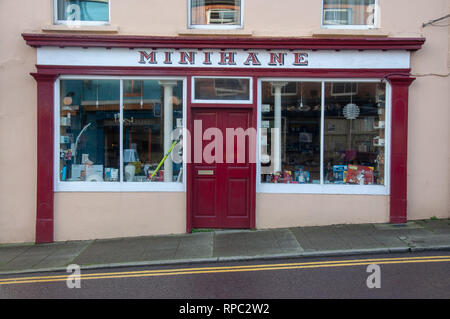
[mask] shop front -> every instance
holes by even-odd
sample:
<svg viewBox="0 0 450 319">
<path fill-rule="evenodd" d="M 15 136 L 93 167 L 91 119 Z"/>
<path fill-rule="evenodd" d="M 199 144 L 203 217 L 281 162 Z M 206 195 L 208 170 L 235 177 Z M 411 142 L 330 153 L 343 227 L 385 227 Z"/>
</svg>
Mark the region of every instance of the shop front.
<svg viewBox="0 0 450 319">
<path fill-rule="evenodd" d="M 59 240 L 147 235 L 190 231 L 194 228 L 265 228 L 302 225 L 306 223 L 327 224 L 342 222 L 380 221 L 396 223 L 406 223 L 406 183 L 408 103 L 409 86 L 414 79 L 410 77 L 410 53 L 422 47 L 424 39 L 378 38 L 360 39 L 205 37 L 76 36 L 40 34 L 22 34 L 28 45 L 37 48 L 37 71 L 32 74 L 37 82 L 38 106 L 38 153 L 36 242 L 50 242 Z M 139 230 L 124 231 L 127 225 L 140 226 Z M 311 207 L 324 212 L 310 217 Z M 332 208 L 340 212 L 338 216 L 327 215 Z M 83 235 L 76 232 L 82 228 L 88 231 Z"/>
</svg>

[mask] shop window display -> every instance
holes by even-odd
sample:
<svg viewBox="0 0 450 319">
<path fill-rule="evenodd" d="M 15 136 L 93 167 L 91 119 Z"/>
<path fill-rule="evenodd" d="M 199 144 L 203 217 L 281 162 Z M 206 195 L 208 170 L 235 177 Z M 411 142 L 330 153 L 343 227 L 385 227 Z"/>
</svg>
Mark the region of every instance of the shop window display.
<svg viewBox="0 0 450 319">
<path fill-rule="evenodd" d="M 118 115 L 120 111 L 120 82 L 116 80 L 61 80 L 60 85 L 61 91 L 60 100 L 60 181 L 90 181 L 94 182 L 111 181 L 116 181 L 120 179 L 119 171 L 120 157 L 119 140 L 120 130 Z"/>
<path fill-rule="evenodd" d="M 345 94 L 336 94 L 333 87 L 341 83 L 325 83 L 324 158 L 324 183 L 371 185 L 384 185 L 385 131 L 385 84 L 379 83 L 354 83 L 354 89 Z"/>
<path fill-rule="evenodd" d="M 60 147 L 59 162 L 61 182 L 182 182 L 181 156 L 181 147 L 172 148 L 174 155 L 164 159 L 166 144 L 181 145 L 180 130 L 178 136 L 175 129 L 183 126 L 182 97 L 182 81 L 134 80 L 123 80 L 123 105 L 121 122 L 120 80 L 60 80 L 60 127 L 59 131 Z M 122 128 L 123 140 L 119 140 Z M 164 113 L 170 111 L 170 116 Z M 124 167 L 119 167 L 122 161 Z"/>
<path fill-rule="evenodd" d="M 385 84 L 369 82 L 276 82 L 263 81 L 262 85 L 261 112 L 261 154 L 261 183 L 308 184 L 385 185 L 385 153 L 386 137 Z M 322 85 L 325 94 L 323 103 L 321 97 Z M 320 128 L 323 121 L 324 127 Z"/>
<path fill-rule="evenodd" d="M 282 183 L 305 184 L 320 183 L 320 134 L 321 112 L 321 82 L 262 82 L 261 128 L 261 163 L 261 183 Z M 276 127 L 280 127 L 280 133 L 277 138 Z M 279 143 L 275 143 L 278 138 Z"/>
<path fill-rule="evenodd" d="M 161 182 L 165 181 L 182 182 L 182 161 L 177 163 L 171 160 L 177 156 L 170 156 L 162 162 L 165 154 L 164 143 L 172 144 L 178 138 L 176 128 L 181 129 L 183 125 L 182 96 L 182 81 L 135 80 L 124 80 L 123 130 L 124 168 L 124 182 L 144 182 L 148 181 Z M 168 115 L 164 113 L 168 108 L 170 113 L 170 132 L 165 132 L 165 119 Z M 165 87 L 169 89 L 171 95 L 168 100 L 164 98 Z M 165 102 L 170 103 L 169 108 L 163 106 Z M 167 169 L 169 164 L 172 170 Z M 159 169 L 156 168 L 162 163 Z"/>
</svg>

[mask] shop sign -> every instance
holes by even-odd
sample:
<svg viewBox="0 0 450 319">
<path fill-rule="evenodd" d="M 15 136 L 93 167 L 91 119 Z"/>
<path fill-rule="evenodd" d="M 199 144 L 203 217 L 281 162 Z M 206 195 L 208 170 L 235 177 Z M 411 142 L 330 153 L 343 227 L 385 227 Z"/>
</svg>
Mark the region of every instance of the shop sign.
<svg viewBox="0 0 450 319">
<path fill-rule="evenodd" d="M 394 51 L 368 50 L 363 51 L 353 50 L 343 50 L 339 51 L 333 50 L 265 50 L 261 49 L 255 50 L 229 49 L 181 49 L 115 48 L 90 48 L 68 47 L 61 48 L 57 47 L 38 47 L 37 52 L 37 61 L 39 65 L 104 66 L 142 67 L 159 67 L 240 68 L 308 69 L 306 68 L 321 69 L 397 69 L 410 67 L 410 53 L 405 50 Z"/>
<path fill-rule="evenodd" d="M 189 65 L 194 66 L 223 66 L 246 67 L 250 66 L 261 67 L 282 66 L 303 67 L 308 66 L 309 53 L 305 52 L 260 52 L 250 51 L 246 52 L 228 51 L 196 51 L 192 50 L 184 51 L 168 51 L 138 50 L 138 64 L 160 64 L 171 65 L 176 64 L 180 66 L 185 66 Z"/>
</svg>

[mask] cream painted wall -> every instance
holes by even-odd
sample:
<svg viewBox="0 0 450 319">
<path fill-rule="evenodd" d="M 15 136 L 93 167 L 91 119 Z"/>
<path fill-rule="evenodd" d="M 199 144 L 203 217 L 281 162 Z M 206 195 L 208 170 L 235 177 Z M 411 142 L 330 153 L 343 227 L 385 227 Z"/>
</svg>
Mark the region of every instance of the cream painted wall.
<svg viewBox="0 0 450 319">
<path fill-rule="evenodd" d="M 256 199 L 256 228 L 263 228 L 291 227 L 300 226 L 312 226 L 321 225 L 363 223 L 384 223 L 389 221 L 389 196 L 347 195 L 317 195 L 307 194 L 303 195 L 295 194 L 257 194 Z"/>
<path fill-rule="evenodd" d="M 244 29 L 235 31 L 197 31 L 187 30 L 186 0 L 153 0 L 150 7 L 148 0 L 111 0 L 111 23 L 118 28 L 87 28 L 83 33 L 119 31 L 111 34 L 161 35 L 174 36 L 181 34 L 207 34 L 259 36 L 369 36 L 376 35 L 426 37 L 426 43 L 420 51 L 412 54 L 412 73 L 417 75 L 417 80 L 411 85 L 409 116 L 408 181 L 408 218 L 450 217 L 450 137 L 449 56 L 449 28 L 428 26 L 422 29 L 422 23 L 442 16 L 450 12 L 450 2 L 446 0 L 380 0 L 380 28 L 376 30 L 354 31 L 325 31 L 320 29 L 320 1 L 301 0 L 285 0 L 281 2 L 265 0 L 245 0 Z M 25 5 L 15 0 L 0 0 L 0 243 L 25 242 L 34 241 L 35 232 L 36 184 L 36 83 L 29 73 L 35 71 L 36 50 L 27 46 L 20 35 L 24 32 L 42 32 L 52 25 L 53 0 L 27 0 Z M 55 197 L 55 240 L 99 238 L 185 232 L 185 194 L 175 193 L 154 194 L 132 193 L 117 194 L 57 193 Z M 388 218 L 388 196 L 287 195 L 257 194 L 257 227 L 284 227 L 294 225 L 313 225 L 364 222 L 386 222 Z M 160 202 L 150 213 L 141 209 L 150 202 Z M 159 223 L 162 211 L 166 212 L 169 223 Z M 73 32 L 66 28 L 58 28 L 57 32 Z M 122 218 L 125 210 L 128 218 Z"/>
<path fill-rule="evenodd" d="M 0 1 L 0 128 L 0 243 L 11 242 L 27 242 L 34 241 L 35 234 L 36 178 L 36 83 L 29 73 L 35 71 L 36 55 L 35 50 L 24 43 L 20 33 L 32 26 L 38 26 L 46 23 L 45 13 L 41 15 L 35 13 L 41 11 L 42 1 L 28 1 L 28 6 L 18 5 L 16 1 Z"/>
<path fill-rule="evenodd" d="M 184 233 L 186 229 L 186 198 L 185 193 L 114 193 L 55 193 L 55 241 L 80 240 L 151 235 Z"/>
</svg>

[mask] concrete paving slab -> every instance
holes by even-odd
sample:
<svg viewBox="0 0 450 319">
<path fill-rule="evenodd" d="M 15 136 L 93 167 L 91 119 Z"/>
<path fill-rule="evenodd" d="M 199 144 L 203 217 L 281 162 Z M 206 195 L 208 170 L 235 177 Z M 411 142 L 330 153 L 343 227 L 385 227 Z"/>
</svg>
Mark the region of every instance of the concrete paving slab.
<svg viewBox="0 0 450 319">
<path fill-rule="evenodd" d="M 343 236 L 368 236 L 376 233 L 377 231 L 373 224 L 361 224 L 355 225 L 349 224 L 347 225 L 336 225 L 335 230 L 338 235 Z"/>
<path fill-rule="evenodd" d="M 435 234 L 450 234 L 450 219 L 437 220 L 433 220 L 429 219 L 431 220 L 424 220 L 416 221 L 416 223 L 420 225 L 426 229 L 431 231 Z"/>
<path fill-rule="evenodd" d="M 292 232 L 288 229 L 284 230 L 283 230 L 275 232 L 274 233 L 275 238 L 278 244 L 280 249 L 280 253 L 299 252 L 304 250 L 299 243 Z"/>
<path fill-rule="evenodd" d="M 275 230 L 265 230 L 239 233 L 231 233 L 221 232 L 215 234 L 214 243 L 214 256 L 224 257 L 227 256 L 240 256 L 238 255 L 248 256 L 263 255 L 279 253 L 291 253 L 303 251 L 303 250 L 289 229 L 277 229 Z"/>
<path fill-rule="evenodd" d="M 435 234 L 437 235 L 429 236 L 408 236 L 407 239 L 408 243 L 410 243 L 413 247 L 417 248 L 436 247 L 441 247 L 445 246 L 450 247 L 450 234 Z"/>
<path fill-rule="evenodd" d="M 326 234 L 336 234 L 336 232 L 340 227 L 340 225 L 332 225 L 330 226 L 313 226 L 303 227 L 301 228 L 304 233 L 309 235 L 310 234 L 315 234 L 321 236 L 319 235 Z"/>
<path fill-rule="evenodd" d="M 408 249 L 409 245 L 398 237 L 396 236 L 388 236 L 384 234 L 376 234 L 372 236 L 382 245 L 387 248 L 394 249 Z"/>
<path fill-rule="evenodd" d="M 24 269 L 30 269 L 41 262 L 47 257 L 53 253 L 58 246 L 65 245 L 60 243 L 54 243 L 52 244 L 34 245 L 30 247 L 17 256 L 1 266 L 0 271 L 6 271 Z"/>
<path fill-rule="evenodd" d="M 38 269 L 46 268 L 50 268 L 66 266 L 72 263 L 75 258 L 87 247 L 93 242 L 91 241 L 81 241 L 77 242 L 67 242 L 63 245 L 56 247 L 52 253 L 45 258 L 40 262 L 32 267 Z"/>
<path fill-rule="evenodd" d="M 145 248 L 142 242 L 140 244 L 139 239 L 122 239 L 118 240 L 114 239 L 115 240 L 101 240 L 95 241 L 84 250 L 79 256 L 75 258 L 73 262 L 80 265 L 88 265 L 98 263 L 114 263 L 135 260 L 139 260 L 140 256 L 145 252 Z"/>
<path fill-rule="evenodd" d="M 341 238 L 350 248 L 351 249 L 372 249 L 381 247 L 385 246 L 379 242 L 372 236 L 348 236 L 348 233 L 346 237 L 341 237 Z"/>
<path fill-rule="evenodd" d="M 145 251 L 140 257 L 139 260 L 142 261 L 149 261 L 168 260 L 172 260 L 176 259 L 175 254 L 176 253 L 176 249 L 166 249 L 162 248 L 164 249 L 154 249 Z"/>
<path fill-rule="evenodd" d="M 0 268 L 5 264 L 9 262 L 18 256 L 23 253 L 31 247 L 31 245 L 20 246 L 14 245 L 1 245 L 0 248 Z"/>
<path fill-rule="evenodd" d="M 213 256 L 213 243 L 214 233 L 210 232 L 206 232 L 202 233 L 191 234 L 194 236 L 183 236 L 180 240 L 179 245 L 175 253 L 175 258 L 183 259 L 190 258 L 207 258 Z"/>
</svg>

